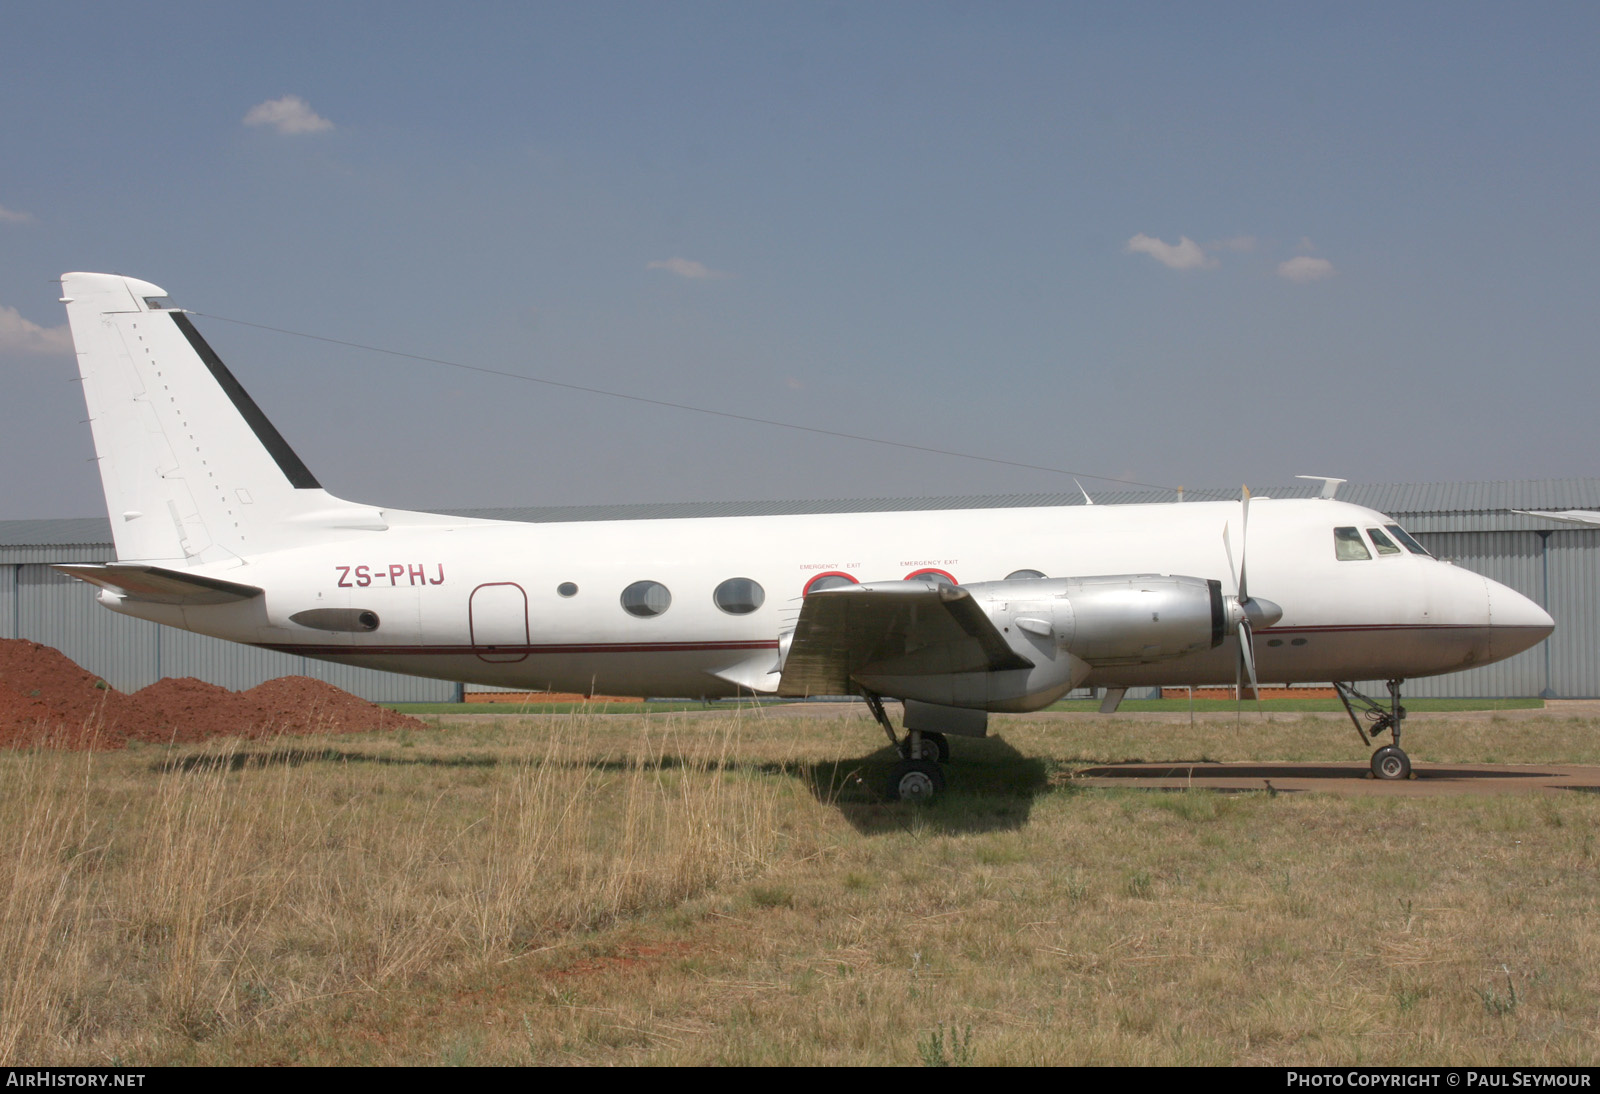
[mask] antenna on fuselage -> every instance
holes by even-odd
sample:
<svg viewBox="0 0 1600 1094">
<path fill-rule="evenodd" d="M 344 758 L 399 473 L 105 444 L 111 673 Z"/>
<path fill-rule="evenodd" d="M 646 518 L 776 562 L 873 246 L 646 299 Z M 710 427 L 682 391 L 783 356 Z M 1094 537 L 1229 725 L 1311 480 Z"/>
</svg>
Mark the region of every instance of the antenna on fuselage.
<svg viewBox="0 0 1600 1094">
<path fill-rule="evenodd" d="M 1347 479 L 1320 475 L 1297 475 L 1296 478 L 1322 482 L 1322 487 L 1318 497 L 1325 499 L 1331 499 L 1335 496 L 1338 486 L 1348 481 Z"/>
<path fill-rule="evenodd" d="M 1094 503 L 1088 493 L 1079 481 L 1074 477 L 1074 482 L 1078 487 L 1084 498 L 1087 505 L 1093 505 Z"/>
</svg>

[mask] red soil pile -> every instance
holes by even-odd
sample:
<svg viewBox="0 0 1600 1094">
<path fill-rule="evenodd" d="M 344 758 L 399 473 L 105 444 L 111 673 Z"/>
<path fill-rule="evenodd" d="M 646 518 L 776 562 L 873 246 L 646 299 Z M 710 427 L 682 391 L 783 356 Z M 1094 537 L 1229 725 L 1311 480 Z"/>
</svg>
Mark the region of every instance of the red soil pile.
<svg viewBox="0 0 1600 1094">
<path fill-rule="evenodd" d="M 288 734 L 356 732 L 426 727 L 425 723 L 364 701 L 325 682 L 303 677 L 281 677 L 240 693 L 191 678 L 163 679 L 131 695 L 120 693 L 52 648 L 24 640 L 0 640 L 0 747 L 44 745 L 68 748 L 118 748 L 130 740 L 195 742 L 221 736 L 255 738 Z"/>
</svg>

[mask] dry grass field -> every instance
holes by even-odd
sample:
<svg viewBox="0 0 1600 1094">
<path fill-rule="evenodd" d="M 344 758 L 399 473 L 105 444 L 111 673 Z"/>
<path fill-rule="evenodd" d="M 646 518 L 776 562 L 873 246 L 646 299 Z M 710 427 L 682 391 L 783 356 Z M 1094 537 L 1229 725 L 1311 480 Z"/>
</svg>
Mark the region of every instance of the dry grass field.
<svg viewBox="0 0 1600 1094">
<path fill-rule="evenodd" d="M 879 802 L 875 784 L 889 757 L 880 732 L 858 710 L 459 717 L 432 732 L 82 753 L 0 753 L 0 1064 L 972 1064 L 1595 1063 L 1600 1060 L 1600 796 L 1582 793 L 1354 796 L 1085 788 L 1071 777 L 1081 766 L 1126 760 L 1358 760 L 1364 755 L 1347 722 L 1314 716 L 1170 718 L 1057 714 L 997 720 L 995 739 L 955 742 L 951 792 L 928 808 Z M 1501 714 L 1414 716 L 1405 743 L 1419 762 L 1600 763 L 1600 718 Z"/>
</svg>

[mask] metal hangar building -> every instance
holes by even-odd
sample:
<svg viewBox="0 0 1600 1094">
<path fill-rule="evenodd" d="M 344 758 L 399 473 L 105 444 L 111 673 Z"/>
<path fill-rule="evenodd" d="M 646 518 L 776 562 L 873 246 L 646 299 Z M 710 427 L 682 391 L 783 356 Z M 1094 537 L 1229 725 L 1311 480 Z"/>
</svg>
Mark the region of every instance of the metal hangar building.
<svg viewBox="0 0 1600 1094">
<path fill-rule="evenodd" d="M 1597 698 L 1600 692 L 1600 529 L 1519 514 L 1513 510 L 1600 510 L 1600 478 L 1510 482 L 1342 485 L 1337 497 L 1391 515 L 1436 556 L 1506 584 L 1547 608 L 1556 621 L 1556 632 L 1544 643 L 1504 662 L 1455 674 L 1407 682 L 1409 696 Z M 122 691 L 134 691 L 164 677 L 194 677 L 238 691 L 286 674 L 316 677 L 370 700 L 390 702 L 445 702 L 461 698 L 462 685 L 347 667 L 230 643 L 119 615 L 97 606 L 94 588 L 51 570 L 50 563 L 114 561 L 109 521 L 103 518 L 0 521 L 0 637 L 28 639 L 53 647 Z M 1082 505 L 1081 493 L 797 502 L 705 503 L 455 510 L 460 515 L 537 523 L 687 517 Z M 1182 502 L 1174 492 L 1130 491 L 1102 492 L 1095 504 Z M 1256 497 L 1315 497 L 1320 486 L 1303 484 L 1254 490 Z M 1236 490 L 1189 490 L 1182 500 L 1225 500 L 1239 497 Z"/>
</svg>

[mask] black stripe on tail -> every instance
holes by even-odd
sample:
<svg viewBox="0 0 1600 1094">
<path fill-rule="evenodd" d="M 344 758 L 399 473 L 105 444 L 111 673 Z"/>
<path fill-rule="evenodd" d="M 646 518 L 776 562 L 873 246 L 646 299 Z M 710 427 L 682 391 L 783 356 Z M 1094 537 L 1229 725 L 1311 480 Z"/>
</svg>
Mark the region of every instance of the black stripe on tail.
<svg viewBox="0 0 1600 1094">
<path fill-rule="evenodd" d="M 182 311 L 167 311 L 180 330 L 265 448 L 273 458 L 293 487 L 299 489 L 321 489 L 318 481 L 187 318 Z"/>
</svg>

